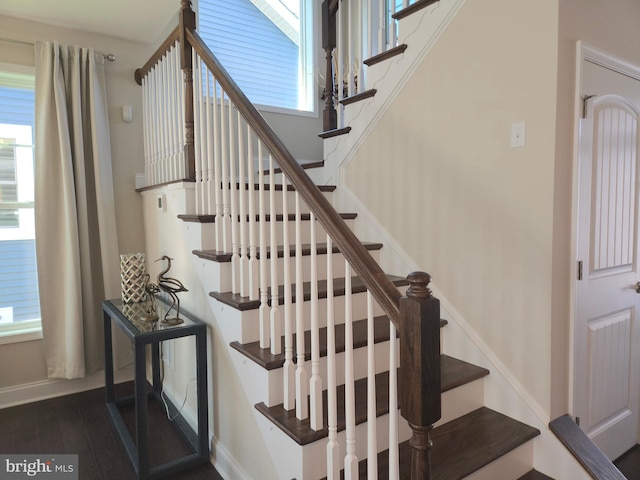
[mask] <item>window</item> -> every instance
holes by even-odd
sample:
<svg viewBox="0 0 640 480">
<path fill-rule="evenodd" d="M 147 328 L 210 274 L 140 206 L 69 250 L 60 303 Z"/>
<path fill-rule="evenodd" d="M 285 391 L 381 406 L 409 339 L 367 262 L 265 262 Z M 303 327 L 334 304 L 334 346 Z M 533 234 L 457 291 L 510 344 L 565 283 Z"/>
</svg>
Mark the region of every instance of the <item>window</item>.
<svg viewBox="0 0 640 480">
<path fill-rule="evenodd" d="M 232 2 L 225 0 L 198 0 L 199 34 L 251 101 L 262 107 L 272 107 L 311 112 L 315 109 L 314 94 L 313 29 L 312 0 L 236 0 Z"/>
<path fill-rule="evenodd" d="M 34 75 L 28 69 L 0 64 L 0 344 L 23 340 L 41 338 L 40 312 L 35 251 L 34 200 Z"/>
</svg>

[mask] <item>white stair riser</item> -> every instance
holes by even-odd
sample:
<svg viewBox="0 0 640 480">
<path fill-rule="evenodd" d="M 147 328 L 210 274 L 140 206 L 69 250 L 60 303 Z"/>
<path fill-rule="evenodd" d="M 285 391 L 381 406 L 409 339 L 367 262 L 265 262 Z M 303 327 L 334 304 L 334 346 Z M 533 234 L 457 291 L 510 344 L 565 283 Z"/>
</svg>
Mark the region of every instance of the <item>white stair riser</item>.
<svg viewBox="0 0 640 480">
<path fill-rule="evenodd" d="M 289 214 L 295 213 L 295 200 L 296 192 L 292 191 L 287 191 L 287 209 Z M 283 200 L 282 196 L 284 192 L 276 190 L 274 198 L 275 200 L 275 213 L 283 213 Z M 263 197 L 264 212 L 268 214 L 271 213 L 270 208 L 270 190 L 265 190 Z M 230 214 L 231 204 L 231 195 L 235 195 L 237 213 L 239 213 L 239 192 L 230 192 L 228 196 L 228 211 Z M 259 212 L 260 202 L 260 191 L 254 190 L 254 206 L 256 216 Z M 244 204 L 245 214 L 249 214 L 249 198 L 248 191 L 244 191 L 245 197 Z M 300 207 L 301 213 L 309 213 L 310 210 L 304 201 L 300 196 Z M 327 199 L 331 202 L 333 192 L 322 192 Z"/>
<path fill-rule="evenodd" d="M 295 220 L 290 220 L 286 222 L 280 221 L 276 221 L 276 244 L 279 246 L 284 245 L 284 230 L 288 228 L 288 241 L 289 245 L 295 245 L 296 239 L 296 224 Z M 203 246 L 199 249 L 206 250 L 216 250 L 215 239 L 215 223 L 203 224 Z M 221 224 L 218 225 L 221 245 L 219 246 L 219 250 L 229 253 L 233 252 L 232 231 L 230 221 L 226 228 L 226 244 L 224 242 L 223 229 Z M 240 228 L 243 228 L 245 233 L 245 248 L 250 249 L 249 224 L 245 222 L 237 225 L 237 247 L 239 251 L 242 246 L 241 232 Z M 301 243 L 306 244 L 311 243 L 311 222 L 303 219 L 300 223 Z M 326 231 L 317 219 L 315 225 L 316 233 L 315 238 L 317 243 L 326 243 Z M 270 244 L 270 234 L 271 222 L 266 220 L 265 225 L 266 242 L 268 247 Z M 259 249 L 259 232 L 260 226 L 258 222 L 254 223 L 257 246 Z M 352 230 L 354 225 L 354 219 L 348 219 L 344 221 Z M 226 251 L 224 245 L 226 245 Z"/>
<path fill-rule="evenodd" d="M 303 448 L 304 470 L 301 477 L 296 477 L 302 480 L 315 480 L 326 476 L 326 452 L 327 438 L 321 440 L 305 446 Z M 389 415 L 384 415 L 376 418 L 376 430 L 377 448 L 378 452 L 388 449 L 389 423 Z M 355 432 L 356 444 L 356 454 L 359 460 L 365 459 L 367 455 L 368 422 L 356 426 Z M 398 440 L 401 442 L 408 440 L 411 436 L 411 431 L 406 421 L 401 416 L 399 418 Z M 338 442 L 340 446 L 340 458 L 344 458 L 346 451 L 346 431 L 338 432 Z"/>
<path fill-rule="evenodd" d="M 333 272 L 333 278 L 341 278 L 345 276 L 345 260 L 341 253 L 333 253 L 331 257 Z M 318 280 L 327 280 L 327 255 L 317 255 L 316 263 L 317 275 Z M 311 270 L 312 260 L 310 255 L 306 255 L 302 257 L 302 282 L 307 282 L 311 280 Z M 276 263 L 277 281 L 277 285 L 284 285 L 285 263 L 284 258 L 278 258 Z M 289 259 L 289 267 L 290 283 L 292 286 L 292 290 L 296 290 L 294 285 L 297 281 L 296 274 L 296 265 L 294 257 Z M 267 259 L 267 283 L 269 289 L 271 286 L 271 259 Z M 377 263 L 379 259 L 379 251 L 369 252 Z M 249 278 L 247 274 L 244 278 L 246 291 L 249 292 Z M 259 292 L 259 278 L 257 278 L 256 287 L 256 292 Z M 229 274 L 231 271 L 231 265 L 229 265 Z"/>
<path fill-rule="evenodd" d="M 266 384 L 265 398 L 264 403 L 268 406 L 274 406 L 283 403 L 284 399 L 283 377 L 284 373 L 284 369 L 280 369 L 268 371 L 263 369 L 262 375 L 266 377 L 266 382 L 260 382 Z M 389 341 L 375 344 L 375 373 L 381 373 L 389 370 Z M 362 347 L 354 350 L 354 378 L 357 380 L 367 377 L 368 373 L 367 368 L 367 347 Z M 336 354 L 336 379 L 337 385 L 344 384 L 345 372 L 345 354 L 344 352 Z M 319 365 L 323 388 L 327 388 L 327 356 L 320 358 Z M 310 360 L 304 361 L 308 379 L 312 373 L 312 364 Z M 399 366 L 399 358 L 395 363 Z M 294 364 L 293 368 L 296 369 L 298 365 Z"/>
<path fill-rule="evenodd" d="M 465 478 L 467 480 L 485 480 L 508 479 L 518 479 L 532 469 L 534 454 L 534 441 L 529 441 L 519 447 L 506 454 Z"/>
<path fill-rule="evenodd" d="M 249 343 L 259 340 L 259 310 L 257 309 L 241 312 L 227 305 L 222 305 L 217 308 L 223 308 L 225 318 L 224 322 L 232 322 L 236 324 L 241 332 L 240 336 L 236 337 L 240 343 Z M 360 320 L 367 317 L 367 299 L 366 293 L 358 293 L 352 295 L 352 310 L 353 320 Z M 344 323 L 345 296 L 336 296 L 334 300 L 335 323 L 338 324 Z M 327 304 L 327 299 L 318 299 L 318 322 L 320 327 L 326 326 Z M 305 330 L 310 330 L 311 312 L 310 314 L 311 306 L 310 302 L 303 302 L 302 306 L 303 312 L 304 326 Z M 292 331 L 296 332 L 296 303 L 291 306 L 292 312 Z M 375 316 L 382 315 L 382 310 L 375 301 L 373 307 L 373 312 Z M 280 304 L 279 309 L 282 325 L 282 332 L 284 332 L 284 306 Z M 401 292 L 405 291 L 407 287 L 402 287 Z M 218 311 L 214 307 L 214 312 Z"/>
</svg>

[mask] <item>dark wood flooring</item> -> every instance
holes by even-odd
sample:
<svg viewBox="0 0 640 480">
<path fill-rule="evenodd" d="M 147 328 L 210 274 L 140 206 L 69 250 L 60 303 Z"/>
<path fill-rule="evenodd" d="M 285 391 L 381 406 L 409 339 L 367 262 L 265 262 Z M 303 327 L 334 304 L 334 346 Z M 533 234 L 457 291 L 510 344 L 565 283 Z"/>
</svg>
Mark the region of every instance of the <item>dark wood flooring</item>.
<svg viewBox="0 0 640 480">
<path fill-rule="evenodd" d="M 614 463 L 619 470 L 623 473 L 628 480 L 640 480 L 640 445 L 637 445 L 617 459 Z"/>
<path fill-rule="evenodd" d="M 0 452 L 4 454 L 48 454 L 79 454 L 79 478 L 83 480 L 132 480 L 136 478 L 134 470 L 122 445 L 105 406 L 104 389 L 98 389 L 76 394 L 9 408 L 0 409 Z M 174 434 L 173 427 L 167 419 L 161 406 L 152 401 L 149 408 L 151 449 L 150 454 L 151 465 L 158 465 L 178 457 L 187 452 L 186 447 Z M 223 480 L 210 463 L 170 477 L 173 479 L 186 480 Z M 131 430 L 133 426 L 133 407 L 122 410 L 123 418 Z M 117 385 L 117 395 L 123 395 L 132 392 L 132 383 Z"/>
</svg>

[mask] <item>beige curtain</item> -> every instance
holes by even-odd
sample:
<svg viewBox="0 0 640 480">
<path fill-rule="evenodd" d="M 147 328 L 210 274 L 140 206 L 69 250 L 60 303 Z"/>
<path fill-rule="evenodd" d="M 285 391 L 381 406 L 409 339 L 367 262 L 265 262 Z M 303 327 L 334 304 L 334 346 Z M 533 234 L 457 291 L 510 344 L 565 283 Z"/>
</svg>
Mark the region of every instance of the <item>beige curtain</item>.
<svg viewBox="0 0 640 480">
<path fill-rule="evenodd" d="M 87 48 L 71 47 L 49 42 L 37 42 L 36 47 L 36 131 L 35 203 L 36 242 L 43 335 L 49 377 L 68 378 L 82 377 L 103 367 L 104 359 L 101 300 L 119 296 L 119 251 L 117 243 L 112 174 L 103 56 Z"/>
</svg>

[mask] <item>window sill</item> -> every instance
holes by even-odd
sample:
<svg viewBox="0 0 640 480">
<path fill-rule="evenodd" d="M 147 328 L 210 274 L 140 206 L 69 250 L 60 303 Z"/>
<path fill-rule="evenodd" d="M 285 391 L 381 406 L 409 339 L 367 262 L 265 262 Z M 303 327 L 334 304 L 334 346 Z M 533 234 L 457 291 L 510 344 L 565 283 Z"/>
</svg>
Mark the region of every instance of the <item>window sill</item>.
<svg viewBox="0 0 640 480">
<path fill-rule="evenodd" d="M 42 331 L 39 319 L 38 321 L 34 321 L 24 322 L 25 326 L 21 325 L 19 329 L 14 323 L 10 327 L 0 325 L 0 345 L 30 341 L 43 339 Z"/>
</svg>

